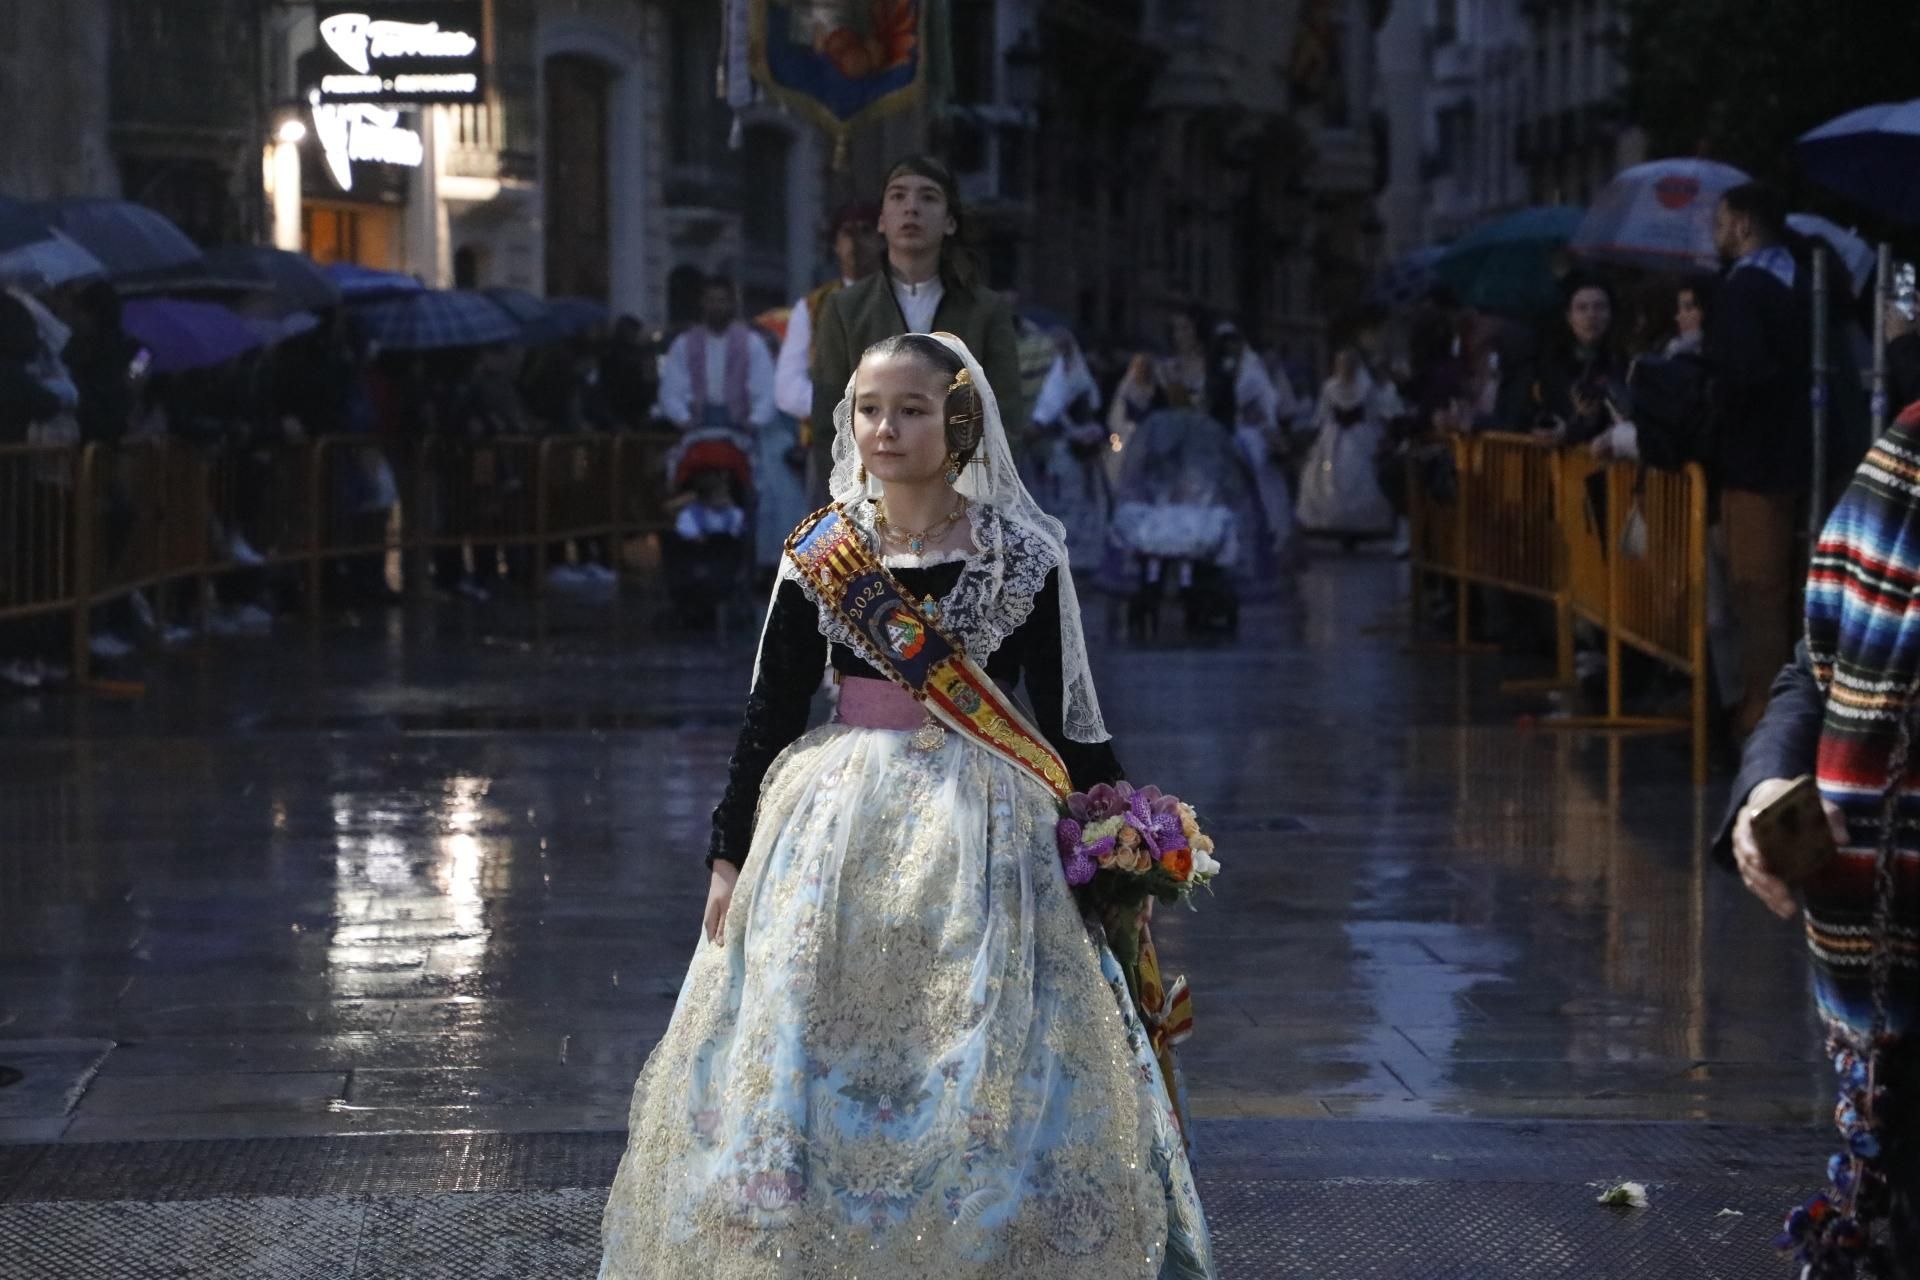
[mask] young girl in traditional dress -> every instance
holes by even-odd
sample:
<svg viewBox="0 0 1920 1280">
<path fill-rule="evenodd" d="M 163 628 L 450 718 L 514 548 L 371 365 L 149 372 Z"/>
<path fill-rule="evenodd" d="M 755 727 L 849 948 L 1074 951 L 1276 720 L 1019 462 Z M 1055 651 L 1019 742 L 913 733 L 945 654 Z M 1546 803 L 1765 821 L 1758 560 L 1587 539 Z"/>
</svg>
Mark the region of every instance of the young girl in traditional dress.
<svg viewBox="0 0 1920 1280">
<path fill-rule="evenodd" d="M 888 338 L 864 353 L 835 416 L 833 505 L 797 529 L 770 610 L 728 791 L 715 815 L 707 925 L 668 1029 L 636 1084 L 627 1149 L 604 1216 L 602 1277 L 727 1280 L 845 1276 L 911 1280 L 1211 1280 L 1211 1249 L 1170 1095 L 1113 953 L 1076 907 L 1053 840 L 1060 795 L 1121 776 L 1094 691 L 1061 525 L 1039 510 L 1014 470 L 995 396 L 970 351 L 949 335 Z M 809 703 L 829 662 L 841 689 L 833 723 L 807 732 Z M 1032 711 L 1018 711 L 1009 692 L 1021 683 Z"/>
</svg>

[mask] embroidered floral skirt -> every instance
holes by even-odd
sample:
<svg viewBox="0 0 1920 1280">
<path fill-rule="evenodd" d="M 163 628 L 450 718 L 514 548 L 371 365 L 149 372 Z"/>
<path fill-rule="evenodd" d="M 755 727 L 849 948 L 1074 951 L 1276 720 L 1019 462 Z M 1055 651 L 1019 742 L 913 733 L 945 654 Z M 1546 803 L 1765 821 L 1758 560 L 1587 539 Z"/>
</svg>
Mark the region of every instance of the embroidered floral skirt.
<svg viewBox="0 0 1920 1280">
<path fill-rule="evenodd" d="M 604 1215 L 602 1277 L 660 1280 L 853 1280 L 1212 1280 L 1209 1237 L 1158 1069 L 1134 1020 L 1117 961 L 1078 916 L 1053 848 L 1054 803 L 1040 785 L 951 732 L 938 750 L 914 749 L 908 734 L 834 726 L 810 732 L 776 762 L 763 791 L 754 845 L 732 901 L 723 945 L 700 942 L 668 1029 L 640 1075 L 632 1102 L 629 1142 Z"/>
</svg>

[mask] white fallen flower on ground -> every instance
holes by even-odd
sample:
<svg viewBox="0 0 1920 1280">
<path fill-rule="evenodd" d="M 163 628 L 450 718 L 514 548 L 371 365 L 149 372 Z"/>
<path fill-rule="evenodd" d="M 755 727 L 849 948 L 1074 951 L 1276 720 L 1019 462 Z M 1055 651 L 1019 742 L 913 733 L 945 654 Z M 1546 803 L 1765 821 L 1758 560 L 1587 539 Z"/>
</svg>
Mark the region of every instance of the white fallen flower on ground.
<svg viewBox="0 0 1920 1280">
<path fill-rule="evenodd" d="M 1643 1183 L 1629 1181 L 1617 1184 L 1604 1191 L 1597 1199 L 1598 1203 L 1612 1207 L 1646 1208 L 1648 1204 L 1646 1188 Z"/>
</svg>

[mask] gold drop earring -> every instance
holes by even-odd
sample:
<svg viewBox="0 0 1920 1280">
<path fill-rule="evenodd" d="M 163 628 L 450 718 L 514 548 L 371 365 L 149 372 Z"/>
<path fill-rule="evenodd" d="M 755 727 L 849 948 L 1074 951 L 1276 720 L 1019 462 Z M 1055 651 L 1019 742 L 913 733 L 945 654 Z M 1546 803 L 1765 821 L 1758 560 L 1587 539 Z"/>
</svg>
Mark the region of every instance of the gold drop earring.
<svg viewBox="0 0 1920 1280">
<path fill-rule="evenodd" d="M 864 487 L 868 482 L 868 473 L 863 461 L 859 466 L 858 470 L 857 479 L 858 484 Z"/>
<path fill-rule="evenodd" d="M 956 455 L 950 451 L 948 457 L 949 467 L 944 478 L 946 483 L 950 486 L 956 486 L 959 481 L 961 465 Z"/>
</svg>

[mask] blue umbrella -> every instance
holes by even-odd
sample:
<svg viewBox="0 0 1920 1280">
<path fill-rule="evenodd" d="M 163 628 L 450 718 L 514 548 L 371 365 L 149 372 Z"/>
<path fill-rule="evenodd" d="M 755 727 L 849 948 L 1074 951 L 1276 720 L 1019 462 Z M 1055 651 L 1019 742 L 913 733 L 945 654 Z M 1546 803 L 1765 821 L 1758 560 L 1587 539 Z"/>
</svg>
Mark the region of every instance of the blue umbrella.
<svg viewBox="0 0 1920 1280">
<path fill-rule="evenodd" d="M 549 321 L 554 332 L 562 339 L 578 336 L 606 326 L 609 319 L 609 311 L 605 304 L 589 298 L 573 296 L 548 299 Z"/>
<path fill-rule="evenodd" d="M 553 331 L 552 310 L 546 301 L 526 290 L 512 287 L 496 286 L 481 290 L 486 297 L 505 311 L 521 326 L 522 340 L 529 345 L 539 345 L 556 340 L 558 335 Z"/>
<path fill-rule="evenodd" d="M 126 301 L 121 321 L 125 332 L 149 350 L 153 358 L 151 370 L 169 374 L 217 365 L 267 344 L 269 336 L 234 312 L 215 303 L 176 298 L 137 298 Z"/>
<path fill-rule="evenodd" d="M 1851 111 L 1802 135 L 1796 144 L 1803 170 L 1812 181 L 1902 225 L 1920 225 L 1920 99 L 1905 102 L 1877 104 Z"/>
<path fill-rule="evenodd" d="M 1847 272 L 1853 293 L 1857 295 L 1863 292 L 1874 275 L 1877 264 L 1877 251 L 1856 233 L 1843 228 L 1821 216 L 1805 213 L 1797 213 L 1787 216 L 1788 227 L 1808 239 L 1824 242 L 1837 257 Z"/>
<path fill-rule="evenodd" d="M 1402 305 L 1418 301 L 1434 283 L 1433 269 L 1435 264 L 1447 251 L 1446 246 L 1435 245 L 1419 248 L 1394 260 L 1381 270 L 1370 293 L 1371 301 L 1381 305 Z"/>
<path fill-rule="evenodd" d="M 45 218 L 36 213 L 30 205 L 0 195 L 0 254 L 26 245 L 48 239 L 52 233 L 52 228 Z"/>
<path fill-rule="evenodd" d="M 322 268 L 323 273 L 335 285 L 343 299 L 350 303 L 366 302 L 424 291 L 424 286 L 414 277 L 400 273 L 363 267 L 353 263 L 335 262 Z"/>
<path fill-rule="evenodd" d="M 162 273 L 201 263 L 201 252 L 181 230 L 161 214 L 132 202 L 107 199 L 67 199 L 47 202 L 37 207 L 50 223 L 84 247 L 104 264 L 109 278 L 117 281 Z"/>
<path fill-rule="evenodd" d="M 270 247 L 253 245 L 228 245 L 209 250 L 205 256 L 208 268 L 213 275 L 234 278 L 258 277 L 277 308 L 288 313 L 321 310 L 338 305 L 342 299 L 341 287 L 306 255 Z"/>
<path fill-rule="evenodd" d="M 1510 214 L 1474 229 L 1450 246 L 1433 264 L 1433 277 L 1453 290 L 1462 304 L 1485 312 L 1527 319 L 1552 309 L 1558 300 L 1557 262 L 1584 214 L 1574 206 L 1539 206 Z"/>
<path fill-rule="evenodd" d="M 0 284 L 18 282 L 35 289 L 56 287 L 75 281 L 103 277 L 106 272 L 103 264 L 80 245 L 57 231 L 49 231 L 47 238 L 0 251 Z"/>
<path fill-rule="evenodd" d="M 519 341 L 522 327 L 502 308 L 479 292 L 425 290 L 370 303 L 359 309 L 359 315 L 369 337 L 383 347 L 394 350 L 421 350 L 492 345 Z"/>
</svg>

